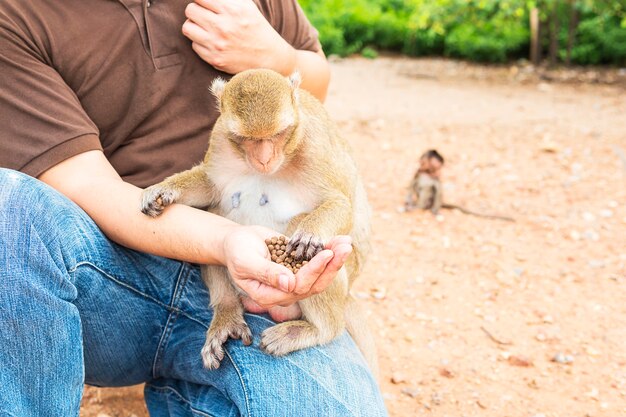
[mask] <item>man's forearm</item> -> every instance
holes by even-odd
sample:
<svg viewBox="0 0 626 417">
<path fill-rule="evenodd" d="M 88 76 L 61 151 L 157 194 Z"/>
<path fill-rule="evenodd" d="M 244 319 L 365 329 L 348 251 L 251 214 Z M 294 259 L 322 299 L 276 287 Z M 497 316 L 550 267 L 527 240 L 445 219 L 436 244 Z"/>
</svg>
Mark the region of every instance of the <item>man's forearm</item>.
<svg viewBox="0 0 626 417">
<path fill-rule="evenodd" d="M 101 152 L 95 151 L 85 153 L 69 159 L 52 168 L 41 175 L 40 179 L 60 191 L 83 208 L 110 239 L 129 248 L 161 256 L 197 263 L 212 264 L 225 262 L 222 243 L 226 234 L 236 226 L 233 222 L 218 216 L 186 206 L 173 205 L 157 218 L 149 217 L 140 212 L 140 201 L 141 189 L 122 181 Z M 90 172 L 85 176 L 76 175 L 77 172 Z"/>
<path fill-rule="evenodd" d="M 330 71 L 328 63 L 322 51 L 317 52 L 298 50 L 296 53 L 296 59 L 295 70 L 300 72 L 302 79 L 301 87 L 311 93 L 322 102 L 325 100 L 330 79 Z"/>
</svg>

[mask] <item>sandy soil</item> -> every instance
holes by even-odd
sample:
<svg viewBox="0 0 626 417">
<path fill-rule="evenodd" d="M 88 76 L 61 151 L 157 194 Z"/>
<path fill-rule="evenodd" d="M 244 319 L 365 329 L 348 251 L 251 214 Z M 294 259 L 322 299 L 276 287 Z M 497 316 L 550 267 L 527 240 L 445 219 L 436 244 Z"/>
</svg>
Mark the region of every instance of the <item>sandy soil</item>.
<svg viewBox="0 0 626 417">
<path fill-rule="evenodd" d="M 626 76 L 617 72 L 612 85 L 575 82 L 550 82 L 523 67 L 484 67 L 442 60 L 413 60 L 402 58 L 380 58 L 375 60 L 353 59 L 333 62 L 333 79 L 327 107 L 354 148 L 372 203 L 375 251 L 354 290 L 368 310 L 378 341 L 382 373 L 382 388 L 391 416 L 518 416 L 523 417 L 626 416 L 626 158 Z M 437 217 L 427 212 L 402 213 L 400 207 L 419 156 L 426 148 L 437 148 L 446 158 L 445 199 L 475 209 L 514 216 L 516 223 L 482 219 L 447 210 Z M 121 389 L 86 389 L 81 416 L 146 417 L 141 386 Z"/>
</svg>

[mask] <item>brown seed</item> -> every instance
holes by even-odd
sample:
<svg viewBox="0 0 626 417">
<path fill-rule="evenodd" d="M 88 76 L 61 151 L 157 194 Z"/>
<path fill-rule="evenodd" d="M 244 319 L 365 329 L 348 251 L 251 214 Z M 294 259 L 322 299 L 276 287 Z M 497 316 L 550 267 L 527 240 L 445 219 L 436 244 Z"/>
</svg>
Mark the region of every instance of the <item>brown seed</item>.
<svg viewBox="0 0 626 417">
<path fill-rule="evenodd" d="M 296 251 L 295 250 L 291 252 L 290 255 L 291 257 L 295 257 L 296 255 Z"/>
<path fill-rule="evenodd" d="M 271 243 L 266 245 L 269 247 L 267 248 L 271 251 L 275 249 L 274 245 L 273 245 Z M 267 243 L 267 241 L 265 242 Z"/>
<path fill-rule="evenodd" d="M 306 260 L 302 261 L 302 265 L 306 265 L 308 262 L 309 261 Z"/>
<path fill-rule="evenodd" d="M 268 244 L 268 247 L 271 243 L 271 239 L 269 238 L 267 239 L 265 239 L 265 242 L 267 246 Z"/>
<path fill-rule="evenodd" d="M 274 245 L 276 245 L 278 243 L 278 239 L 276 237 L 272 237 L 271 239 L 271 243 Z"/>
<path fill-rule="evenodd" d="M 284 254 L 284 251 L 282 250 L 277 250 L 276 253 L 279 257 L 280 255 Z"/>
</svg>

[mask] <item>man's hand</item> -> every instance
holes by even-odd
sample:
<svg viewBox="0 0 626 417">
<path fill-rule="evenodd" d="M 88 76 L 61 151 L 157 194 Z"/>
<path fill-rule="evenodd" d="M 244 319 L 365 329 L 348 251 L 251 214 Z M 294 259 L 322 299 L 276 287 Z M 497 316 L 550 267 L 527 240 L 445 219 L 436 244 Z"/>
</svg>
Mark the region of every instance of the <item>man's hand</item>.
<svg viewBox="0 0 626 417">
<path fill-rule="evenodd" d="M 187 6 L 185 13 L 187 20 L 183 25 L 182 30 L 183 34 L 191 40 L 193 50 L 205 61 L 220 70 L 232 74 L 254 68 L 266 68 L 273 69 L 285 75 L 291 73 L 296 67 L 296 51 L 276 32 L 251 0 L 196 0 Z"/>
<path fill-rule="evenodd" d="M 244 298 L 244 304 L 247 310 L 255 313 L 268 312 L 274 320 L 281 321 L 300 317 L 300 310 L 294 303 L 302 299 L 321 292 L 329 285 L 352 251 L 350 236 L 337 236 L 328 243 L 325 250 L 319 253 L 294 276 L 288 269 L 281 265 L 271 262 L 269 252 L 265 244 L 265 239 L 277 235 L 274 231 L 260 227 L 243 226 L 236 229 L 225 238 L 224 245 L 224 252 L 227 267 L 234 281 L 250 298 Z"/>
</svg>

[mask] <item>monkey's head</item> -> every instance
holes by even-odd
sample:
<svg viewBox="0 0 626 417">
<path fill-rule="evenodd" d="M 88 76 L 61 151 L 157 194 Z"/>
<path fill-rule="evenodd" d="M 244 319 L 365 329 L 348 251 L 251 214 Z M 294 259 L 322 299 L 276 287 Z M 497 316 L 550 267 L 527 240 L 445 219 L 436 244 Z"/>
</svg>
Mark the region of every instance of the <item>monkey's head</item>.
<svg viewBox="0 0 626 417">
<path fill-rule="evenodd" d="M 434 149 L 430 149 L 423 154 L 420 158 L 420 166 L 419 171 L 424 172 L 431 176 L 435 178 L 439 178 L 441 169 L 444 164 L 444 158 L 438 151 Z"/>
<path fill-rule="evenodd" d="M 296 73 L 289 77 L 285 77 L 273 71 L 264 69 L 242 71 L 227 82 L 218 78 L 211 84 L 211 91 L 217 99 L 220 115 L 220 124 L 225 127 L 227 138 L 236 151 L 244 158 L 250 167 L 263 174 L 272 174 L 280 168 L 288 155 L 294 150 L 297 145 L 294 133 L 298 123 L 298 88 L 301 77 Z"/>
</svg>

